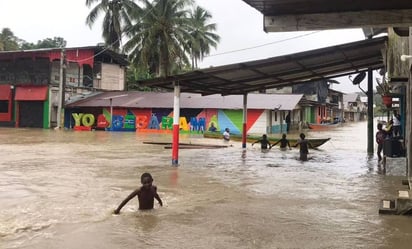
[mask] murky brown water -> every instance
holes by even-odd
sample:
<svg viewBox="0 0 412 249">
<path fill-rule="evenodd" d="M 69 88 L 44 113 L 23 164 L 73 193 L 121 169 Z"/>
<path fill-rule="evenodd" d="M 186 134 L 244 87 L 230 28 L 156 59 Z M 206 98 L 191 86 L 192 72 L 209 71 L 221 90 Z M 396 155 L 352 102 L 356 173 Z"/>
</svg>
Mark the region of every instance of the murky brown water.
<svg viewBox="0 0 412 249">
<path fill-rule="evenodd" d="M 388 168 L 385 175 L 377 165 L 376 157 L 369 159 L 366 152 L 366 123 L 347 125 L 332 132 L 308 133 L 308 137 L 333 137 L 331 141 L 316 150 L 310 151 L 311 160 L 304 163 L 297 161 L 298 149 L 282 153 L 274 148 L 268 153 L 261 153 L 257 146 L 248 148 L 247 157 L 242 160 L 240 143 L 232 142 L 233 147 L 221 149 L 180 150 L 180 168 L 171 167 L 171 151 L 158 145 L 148 145 L 141 143 L 148 140 L 166 141 L 171 139 L 166 135 L 155 135 L 108 132 L 81 132 L 0 128 L 0 248 L 77 248 L 123 248 L 127 249 L 148 246 L 152 248 L 384 248 L 410 248 L 412 244 L 412 220 L 408 217 L 378 215 L 379 199 L 395 196 L 397 191 L 406 187 L 401 185 L 405 169 L 404 165 Z M 139 176 L 146 171 L 152 173 L 165 206 L 148 212 L 137 211 L 137 200 L 133 200 L 122 209 L 122 214 L 117 216 L 110 214 L 124 198 L 139 185 Z M 195 137 L 184 137 L 180 141 L 186 141 L 221 144 L 219 140 L 206 140 Z"/>
</svg>

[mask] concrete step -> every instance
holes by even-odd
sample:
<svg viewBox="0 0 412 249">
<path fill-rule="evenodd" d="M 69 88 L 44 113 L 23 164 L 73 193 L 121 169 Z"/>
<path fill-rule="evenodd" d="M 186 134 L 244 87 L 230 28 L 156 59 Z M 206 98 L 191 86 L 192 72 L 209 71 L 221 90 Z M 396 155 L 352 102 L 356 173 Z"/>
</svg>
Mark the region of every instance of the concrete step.
<svg viewBox="0 0 412 249">
<path fill-rule="evenodd" d="M 398 211 L 396 207 L 396 200 L 391 200 L 383 199 L 385 200 L 381 200 L 381 207 L 379 209 L 379 214 L 389 214 L 396 215 Z"/>
</svg>

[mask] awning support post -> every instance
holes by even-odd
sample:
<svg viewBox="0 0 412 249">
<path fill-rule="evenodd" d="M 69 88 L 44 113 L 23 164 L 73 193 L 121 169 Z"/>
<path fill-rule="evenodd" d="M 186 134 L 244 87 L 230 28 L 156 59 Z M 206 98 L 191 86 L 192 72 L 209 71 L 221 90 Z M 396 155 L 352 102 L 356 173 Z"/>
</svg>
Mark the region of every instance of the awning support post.
<svg viewBox="0 0 412 249">
<path fill-rule="evenodd" d="M 247 93 L 243 95 L 243 121 L 242 138 L 242 147 L 245 151 L 246 149 L 246 144 L 247 138 L 246 140 L 247 134 Z"/>
<path fill-rule="evenodd" d="M 411 120 L 412 116 L 412 89 L 411 85 L 412 81 L 411 77 L 412 77 L 411 71 L 412 65 L 412 61 L 408 59 L 409 76 L 408 74 L 409 80 L 407 85 L 406 98 L 406 122 L 405 132 L 406 134 L 404 136 L 406 140 L 406 147 L 407 169 L 407 174 L 408 178 L 409 188 L 410 190 L 412 187 L 412 124 Z M 410 27 L 409 30 L 409 54 L 412 54 L 412 27 Z"/>
<path fill-rule="evenodd" d="M 174 99 L 173 120 L 173 131 L 172 152 L 172 166 L 178 166 L 178 161 L 179 141 L 179 128 L 180 108 L 180 87 L 175 81 L 174 86 Z"/>
<path fill-rule="evenodd" d="M 367 123 L 368 129 L 368 136 L 367 151 L 368 155 L 373 155 L 374 151 L 374 139 L 373 112 L 373 74 L 372 69 L 369 68 L 368 71 L 368 78 L 367 76 L 368 82 L 368 88 L 367 92 L 368 100 L 368 105 L 367 109 L 368 117 L 368 125 Z"/>
<path fill-rule="evenodd" d="M 110 106 L 110 126 L 109 130 L 112 131 L 113 131 L 113 107 L 112 98 L 109 98 Z"/>
</svg>

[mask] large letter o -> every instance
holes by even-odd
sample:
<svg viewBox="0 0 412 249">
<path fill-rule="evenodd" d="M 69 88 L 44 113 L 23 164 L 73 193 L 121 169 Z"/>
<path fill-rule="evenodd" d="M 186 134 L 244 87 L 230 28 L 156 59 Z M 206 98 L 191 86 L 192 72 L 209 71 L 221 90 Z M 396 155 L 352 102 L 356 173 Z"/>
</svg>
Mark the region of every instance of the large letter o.
<svg viewBox="0 0 412 249">
<path fill-rule="evenodd" d="M 85 126 L 90 127 L 94 124 L 95 120 L 94 116 L 91 114 L 85 114 L 82 118 L 82 124 Z"/>
</svg>

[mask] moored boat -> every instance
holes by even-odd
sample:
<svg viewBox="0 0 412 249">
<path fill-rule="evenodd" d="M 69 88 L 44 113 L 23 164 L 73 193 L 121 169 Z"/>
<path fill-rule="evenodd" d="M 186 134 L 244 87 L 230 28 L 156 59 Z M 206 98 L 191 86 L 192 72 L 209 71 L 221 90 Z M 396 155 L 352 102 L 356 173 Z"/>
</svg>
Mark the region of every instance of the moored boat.
<svg viewBox="0 0 412 249">
<path fill-rule="evenodd" d="M 320 146 L 330 140 L 330 138 L 307 138 L 307 139 L 311 144 L 315 148 Z M 222 134 L 218 132 L 205 132 L 204 135 L 205 138 L 208 138 L 223 139 Z M 262 138 L 260 137 L 262 136 L 254 135 L 247 135 L 246 139 L 248 143 L 252 143 Z M 237 141 L 242 141 L 242 135 L 232 134 L 230 136 L 230 140 Z M 268 140 L 272 143 L 276 142 L 282 138 L 277 138 L 268 136 Z M 291 145 L 293 145 L 297 142 L 298 138 L 292 138 L 288 137 L 287 139 L 288 139 Z"/>
<path fill-rule="evenodd" d="M 205 148 L 206 149 L 211 148 L 209 149 L 216 148 L 224 148 L 229 147 L 228 145 L 224 145 L 206 144 L 188 143 L 179 143 L 179 149 L 201 149 Z M 160 145 L 164 145 L 164 148 L 167 149 L 171 149 L 172 147 L 172 142 L 167 142 L 149 141 L 143 141 L 144 144 Z"/>
<path fill-rule="evenodd" d="M 341 123 L 324 123 L 320 124 L 310 123 L 308 125 L 309 129 L 316 130 L 328 130 L 341 126 Z"/>
</svg>

